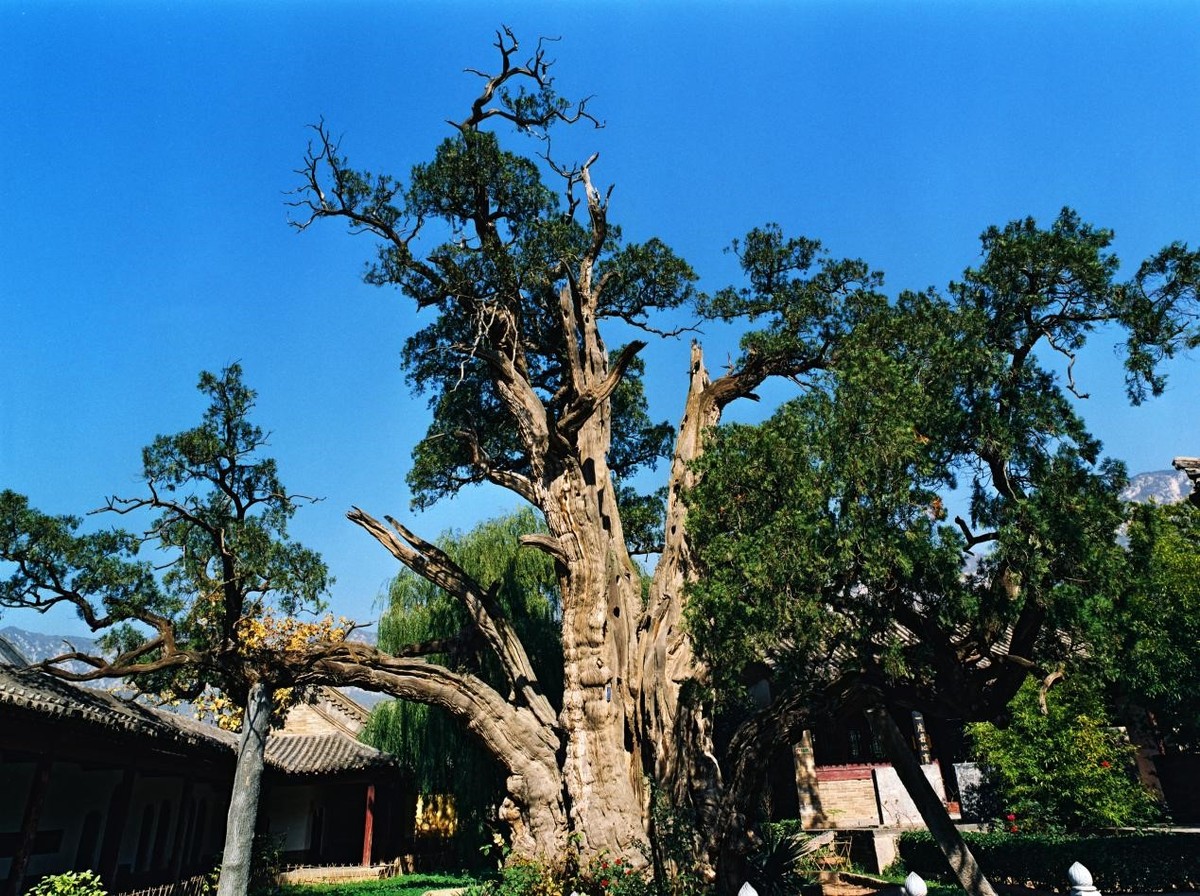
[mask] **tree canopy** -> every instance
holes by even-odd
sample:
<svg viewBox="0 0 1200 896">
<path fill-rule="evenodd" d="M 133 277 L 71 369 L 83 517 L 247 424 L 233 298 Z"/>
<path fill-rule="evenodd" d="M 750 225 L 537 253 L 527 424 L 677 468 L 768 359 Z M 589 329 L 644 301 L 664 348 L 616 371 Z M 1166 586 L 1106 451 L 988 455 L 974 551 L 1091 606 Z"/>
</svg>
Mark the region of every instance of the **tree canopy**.
<svg viewBox="0 0 1200 896">
<path fill-rule="evenodd" d="M 1127 530 L 1129 564 L 1095 628 L 1096 661 L 1101 664 L 1119 704 L 1152 712 L 1159 735 L 1168 749 L 1188 749 L 1200 742 L 1200 673 L 1194 660 L 1200 640 L 1200 506 L 1190 503 L 1163 506 L 1151 504 L 1134 507 Z"/>
<path fill-rule="evenodd" d="M 782 683 L 832 678 L 849 668 L 911 705 L 960 719 L 997 716 L 1030 670 L 1047 675 L 1071 655 L 1124 557 L 1114 538 L 1125 514 L 1117 496 L 1126 478 L 1122 464 L 1102 458 L 1077 409 L 1076 357 L 1093 331 L 1105 324 L 1126 328 L 1130 394 L 1137 401 L 1162 383 L 1144 364 L 1145 309 L 1183 284 L 1150 286 L 1143 267 L 1130 282 L 1119 281 L 1111 234 L 1085 224 L 1068 209 L 1045 230 L 1028 218 L 982 234 L 982 262 L 945 290 L 883 297 L 882 278 L 858 267 L 854 294 L 839 298 L 836 313 L 781 327 L 789 333 L 812 332 L 828 347 L 829 361 L 805 382 L 806 390 L 762 425 L 724 427 L 712 436 L 688 517 L 704 570 L 691 590 L 690 616 L 707 659 L 730 675 L 752 661 L 766 661 Z M 829 263 L 809 241 L 785 242 L 776 230 L 752 233 L 741 253 L 752 287 L 717 299 L 721 308 L 771 306 L 770 296 L 830 295 Z M 765 350 L 754 333 L 743 344 L 749 358 Z"/>
<path fill-rule="evenodd" d="M 110 497 L 98 512 L 123 516 L 145 513 L 150 521 L 141 533 L 114 528 L 86 532 L 79 517 L 46 515 L 31 507 L 26 497 L 7 491 L 0 493 L 0 557 L 9 573 L 0 584 L 0 605 L 44 611 L 59 604 L 71 606 L 92 630 L 101 634 L 99 654 L 70 651 L 40 664 L 45 670 L 72 681 L 122 677 L 141 692 L 169 699 L 203 699 L 234 714 L 243 728 L 218 892 L 230 896 L 246 892 L 266 736 L 276 694 L 288 689 L 293 700 L 308 686 L 323 683 L 315 661 L 344 649 L 347 624 L 309 618 L 323 609 L 330 576 L 319 554 L 291 540 L 287 524 L 304 498 L 285 490 L 273 459 L 263 455 L 267 434 L 249 419 L 256 394 L 243 383 L 239 364 L 217 373 L 201 373 L 198 388 L 210 401 L 199 426 L 177 434 L 158 436 L 142 453 L 144 493 L 134 497 Z M 78 673 L 61 665 L 70 659 L 84 664 Z"/>
</svg>

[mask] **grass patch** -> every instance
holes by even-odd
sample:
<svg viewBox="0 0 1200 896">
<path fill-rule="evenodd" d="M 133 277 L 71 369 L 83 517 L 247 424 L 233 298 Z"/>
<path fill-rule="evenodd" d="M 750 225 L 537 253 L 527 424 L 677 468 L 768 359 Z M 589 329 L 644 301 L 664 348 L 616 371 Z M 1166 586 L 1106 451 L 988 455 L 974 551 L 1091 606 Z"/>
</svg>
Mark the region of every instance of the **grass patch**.
<svg viewBox="0 0 1200 896">
<path fill-rule="evenodd" d="M 419 896 L 428 890 L 473 885 L 479 883 L 479 879 L 462 874 L 440 874 L 418 873 L 377 880 L 287 885 L 280 888 L 280 896 Z"/>
<path fill-rule="evenodd" d="M 928 896 L 967 896 L 966 891 L 956 884 L 942 882 L 922 878 L 925 882 L 928 889 Z M 871 874 L 866 876 L 886 881 L 902 889 L 908 872 L 900 871 L 896 865 L 881 874 Z"/>
</svg>

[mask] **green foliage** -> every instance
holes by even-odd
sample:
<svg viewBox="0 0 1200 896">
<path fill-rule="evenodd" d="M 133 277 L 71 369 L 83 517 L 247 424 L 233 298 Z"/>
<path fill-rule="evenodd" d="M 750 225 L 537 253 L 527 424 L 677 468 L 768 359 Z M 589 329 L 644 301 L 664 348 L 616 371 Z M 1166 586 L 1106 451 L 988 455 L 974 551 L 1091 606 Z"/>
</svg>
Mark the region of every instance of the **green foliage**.
<svg viewBox="0 0 1200 896">
<path fill-rule="evenodd" d="M 476 883 L 476 879 L 465 875 L 453 874 L 434 874 L 418 873 L 387 878 L 350 882 L 321 883 L 297 885 L 284 885 L 279 889 L 280 896 L 420 896 L 429 890 L 469 886 Z"/>
<path fill-rule="evenodd" d="M 67 872 L 46 876 L 27 892 L 27 896 L 108 896 L 100 878 L 96 873 L 89 871 Z"/>
<path fill-rule="evenodd" d="M 1093 639 L 1098 651 L 1105 650 L 1110 674 L 1129 702 L 1154 712 L 1162 735 L 1173 747 L 1186 749 L 1200 743 L 1200 669 L 1195 660 L 1200 637 L 1200 507 L 1188 503 L 1166 506 L 1144 505 L 1133 508 L 1128 529 L 1130 564 L 1126 580 L 1105 617 L 1099 621 Z"/>
<path fill-rule="evenodd" d="M 583 896 L 649 896 L 660 892 L 683 893 L 678 890 L 658 890 L 646 871 L 636 869 L 626 858 L 601 854 L 581 866 L 577 855 L 569 854 L 560 863 L 554 864 L 523 859 L 511 860 L 501 868 L 496 878 L 468 891 L 471 896 L 566 896 L 573 893 Z"/>
<path fill-rule="evenodd" d="M 884 297 L 881 277 L 859 261 L 831 260 L 814 240 L 786 238 L 776 226 L 753 231 L 736 248 L 750 285 L 720 292 L 704 306 L 711 317 L 763 319 L 765 326 L 744 338 L 742 363 L 766 365 L 787 357 L 806 390 L 759 426 L 724 426 L 709 442 L 689 504 L 689 524 L 702 572 L 689 594 L 688 618 L 699 651 L 717 672 L 720 692 L 735 694 L 743 669 L 760 662 L 771 668 L 775 693 L 853 673 L 887 693 L 900 691 L 930 712 L 966 719 L 997 717 L 1026 674 L 1019 665 L 959 664 L 959 656 L 987 656 L 1010 631 L 1017 639 L 1006 647 L 1043 670 L 1076 660 L 1078 637 L 1103 617 L 1126 560 L 1114 537 L 1124 515 L 1117 496 L 1126 481 L 1123 466 L 1100 458 L 1100 446 L 1075 410 L 1075 357 L 1093 333 L 1104 325 L 1125 327 L 1132 393 L 1150 387 L 1143 353 L 1150 337 L 1130 298 L 1136 293 L 1182 317 L 1157 334 L 1176 346 L 1194 335 L 1195 267 L 1182 263 L 1164 269 L 1158 281 L 1119 282 L 1111 235 L 1065 209 L 1048 228 L 1026 218 L 982 234 L 983 261 L 945 289 Z M 966 493 L 970 510 L 947 525 Z M 973 574 L 963 575 L 966 550 L 975 554 Z"/>
<path fill-rule="evenodd" d="M 1046 714 L 1040 711 L 1037 682 L 1027 681 L 1010 706 L 1011 716 L 1005 728 L 982 722 L 968 727 L 973 757 L 980 764 L 994 796 L 994 822 L 999 830 L 1038 832 L 1071 832 L 1145 824 L 1156 816 L 1156 806 L 1148 790 L 1136 780 L 1132 766 L 1135 749 L 1110 723 L 1101 700 L 1095 692 L 1069 679 L 1046 694 Z"/>
<path fill-rule="evenodd" d="M 1196 889 L 1200 884 L 1200 835 L 1176 833 L 1156 833 L 1085 837 L 1051 834 L 963 833 L 964 839 L 992 884 L 1063 892 L 1067 885 L 1067 868 L 1078 861 L 1090 871 L 1101 893 L 1148 893 Z M 899 843 L 900 858 L 906 870 L 931 879 L 952 880 L 944 855 L 927 831 L 902 833 Z"/>
<path fill-rule="evenodd" d="M 140 608 L 155 612 L 169 612 L 174 608 L 160 588 L 149 562 L 136 560 L 141 543 L 135 535 L 117 528 L 93 533 L 80 532 L 82 521 L 78 516 L 49 516 L 31 507 L 26 497 L 5 489 L 0 496 L 0 558 L 17 565 L 9 577 L 0 582 L 0 606 L 42 609 L 69 600 L 57 591 L 48 593 L 40 585 L 51 580 L 59 583 L 61 592 L 90 596 L 90 600 L 78 608 L 87 622 L 127 619 Z"/>
<path fill-rule="evenodd" d="M 757 850 L 749 856 L 748 867 L 749 881 L 762 896 L 788 896 L 799 893 L 804 885 L 813 882 L 819 869 L 815 862 L 811 836 L 800 830 L 798 824 L 791 830 L 787 824 L 764 824 L 762 842 Z"/>
<path fill-rule="evenodd" d="M 695 863 L 696 845 L 700 835 L 696 822 L 695 812 L 690 807 L 674 805 L 660 789 L 652 792 L 651 813 L 652 830 L 650 846 L 654 893 L 658 896 L 691 896 L 705 892 L 709 889 Z"/>
<path fill-rule="evenodd" d="M 803 682 L 831 674 L 826 658 L 837 649 L 875 659 L 893 675 L 921 667 L 921 660 L 890 642 L 895 609 L 911 607 L 918 595 L 938 622 L 970 614 L 975 598 L 960 577 L 962 541 L 960 533 L 943 525 L 945 513 L 940 491 L 953 487 L 956 473 L 946 446 L 957 417 L 952 401 L 956 347 L 946 336 L 953 330 L 950 310 L 927 296 L 909 296 L 896 307 L 863 298 L 859 315 L 840 336 L 838 369 L 823 372 L 810 389 L 759 426 L 726 426 L 714 437 L 700 466 L 703 477 L 689 498 L 689 527 L 700 550 L 705 573 L 690 593 L 689 619 L 702 650 L 726 676 L 726 691 L 749 662 L 769 660 L 784 683 Z"/>
<path fill-rule="evenodd" d="M 403 759 L 420 793 L 453 795 L 459 829 L 456 844 L 461 861 L 470 861 L 489 838 L 494 810 L 504 795 L 504 775 L 495 758 L 470 739 L 459 724 L 440 708 L 402 701 L 390 701 L 375 707 L 362 739 Z M 561 700 L 563 666 L 558 618 L 557 583 L 552 563 L 544 553 L 520 546 L 520 536 L 541 531 L 532 511 L 525 510 L 480 524 L 468 533 L 447 533 L 438 545 L 477 581 L 492 587 L 496 600 L 526 646 L 542 687 L 554 704 Z M 391 583 L 388 606 L 379 622 L 380 649 L 396 652 L 418 642 L 443 641 L 445 652 L 431 653 L 430 657 L 498 684 L 502 679 L 493 657 L 476 636 L 461 604 L 417 574 L 405 570 Z"/>
<path fill-rule="evenodd" d="M 583 863 L 574 845 L 556 861 L 549 862 L 508 856 L 497 877 L 470 891 L 475 896 L 564 896 L 574 893 L 584 896 L 699 896 L 710 891 L 694 863 L 694 842 L 697 832 L 690 813 L 682 812 L 669 805 L 666 800 L 656 796 L 652 804 L 653 835 L 650 856 L 617 855 L 604 850 Z"/>
</svg>

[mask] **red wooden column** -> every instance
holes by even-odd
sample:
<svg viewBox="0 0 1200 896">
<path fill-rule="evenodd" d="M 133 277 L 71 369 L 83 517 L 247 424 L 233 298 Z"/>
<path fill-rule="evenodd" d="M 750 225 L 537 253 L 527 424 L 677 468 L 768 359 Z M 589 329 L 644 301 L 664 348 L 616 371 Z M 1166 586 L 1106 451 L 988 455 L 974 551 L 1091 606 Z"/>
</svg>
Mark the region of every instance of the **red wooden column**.
<svg viewBox="0 0 1200 896">
<path fill-rule="evenodd" d="M 367 785 L 365 808 L 362 865 L 366 867 L 371 865 L 372 859 L 374 816 L 375 792 L 375 785 L 372 783 Z"/>
</svg>

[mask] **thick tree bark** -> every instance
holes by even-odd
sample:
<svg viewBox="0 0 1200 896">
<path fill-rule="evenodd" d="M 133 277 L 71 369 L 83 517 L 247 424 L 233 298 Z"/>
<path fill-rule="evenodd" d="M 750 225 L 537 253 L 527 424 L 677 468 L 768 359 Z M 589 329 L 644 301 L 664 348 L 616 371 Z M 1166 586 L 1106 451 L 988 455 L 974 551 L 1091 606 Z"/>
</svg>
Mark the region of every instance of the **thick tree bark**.
<svg viewBox="0 0 1200 896">
<path fill-rule="evenodd" d="M 640 581 L 625 548 L 610 477 L 601 463 L 593 477 L 571 463 L 565 475 L 552 482 L 546 515 L 549 530 L 557 537 L 563 559 L 563 614 L 564 690 L 559 724 L 566 740 L 562 771 L 573 829 L 585 854 L 594 854 L 606 849 L 618 854 L 637 854 L 636 846 L 644 841 L 646 797 L 640 756 L 634 728 L 630 662 L 636 646 L 635 622 L 641 604 Z M 582 439 L 608 438 L 606 433 L 584 432 Z"/>
<path fill-rule="evenodd" d="M 322 659 L 314 664 L 315 672 L 326 680 L 387 693 L 397 698 L 439 706 L 461 721 L 467 731 L 483 745 L 507 772 L 507 796 L 500 810 L 501 818 L 510 825 L 512 852 L 518 856 L 552 858 L 566 850 L 570 831 L 559 755 L 562 746 L 558 730 L 544 722 L 534 710 L 514 703 L 475 677 L 455 672 L 420 659 L 391 657 L 363 644 L 345 644 L 341 655 Z"/>
<path fill-rule="evenodd" d="M 902 783 L 913 800 L 925 824 L 943 852 L 960 885 L 972 896 L 997 896 L 995 891 L 970 851 L 943 804 L 927 780 L 921 767 L 892 716 L 883 706 L 877 705 L 867 710 L 867 717 L 873 731 L 881 740 Z"/>
<path fill-rule="evenodd" d="M 217 896 L 245 896 L 250 882 L 253 846 L 272 705 L 271 688 L 259 680 L 252 684 L 248 693 L 226 826 L 225 842 L 218 883 Z"/>
</svg>

